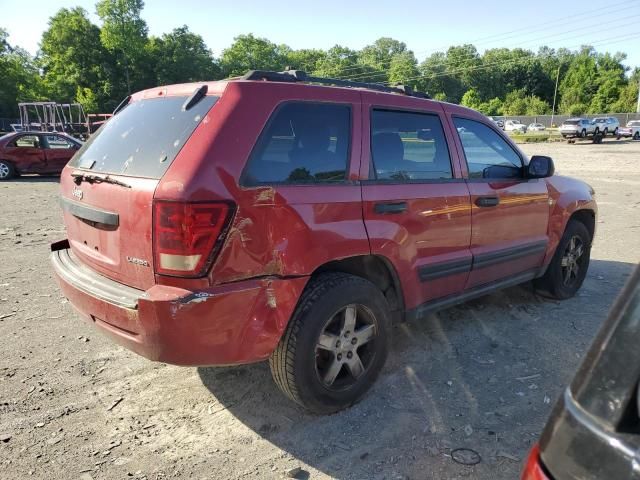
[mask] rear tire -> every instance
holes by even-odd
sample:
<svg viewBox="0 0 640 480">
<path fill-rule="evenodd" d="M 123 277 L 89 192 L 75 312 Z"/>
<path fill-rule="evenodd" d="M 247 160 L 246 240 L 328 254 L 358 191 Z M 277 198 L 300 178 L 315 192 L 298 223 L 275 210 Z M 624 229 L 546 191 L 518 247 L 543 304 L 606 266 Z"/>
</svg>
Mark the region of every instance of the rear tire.
<svg viewBox="0 0 640 480">
<path fill-rule="evenodd" d="M 577 220 L 570 220 L 560 241 L 553 257 L 544 275 L 534 281 L 534 286 L 544 294 L 560 300 L 571 298 L 581 287 L 587 272 L 590 260 L 591 238 L 587 227 L 581 222 Z"/>
<path fill-rule="evenodd" d="M 360 400 L 373 384 L 385 363 L 389 348 L 391 329 L 389 309 L 384 295 L 374 284 L 360 277 L 337 272 L 320 274 L 309 282 L 282 338 L 269 360 L 271 371 L 275 382 L 285 395 L 311 412 L 318 414 L 333 413 L 350 406 Z"/>
<path fill-rule="evenodd" d="M 12 163 L 4 160 L 0 160 L 0 181 L 12 179 L 16 174 L 15 168 Z"/>
<path fill-rule="evenodd" d="M 613 133 L 614 138 L 615 137 L 618 136 L 618 127 L 616 127 Z"/>
<path fill-rule="evenodd" d="M 582 129 L 581 134 L 580 132 L 580 137 L 583 138 L 585 138 L 587 135 L 586 129 Z"/>
<path fill-rule="evenodd" d="M 603 132 L 603 136 L 606 137 L 608 133 L 608 128 L 605 128 Z"/>
<path fill-rule="evenodd" d="M 633 140 L 639 140 L 640 138 L 640 132 L 636 131 L 633 136 Z"/>
</svg>

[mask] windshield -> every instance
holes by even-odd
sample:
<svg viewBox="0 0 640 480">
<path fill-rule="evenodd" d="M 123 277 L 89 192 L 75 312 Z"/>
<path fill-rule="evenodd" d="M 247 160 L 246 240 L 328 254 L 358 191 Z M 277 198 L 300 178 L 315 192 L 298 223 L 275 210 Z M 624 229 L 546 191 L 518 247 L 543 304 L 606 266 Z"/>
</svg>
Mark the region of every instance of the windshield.
<svg viewBox="0 0 640 480">
<path fill-rule="evenodd" d="M 95 172 L 152 178 L 161 178 L 193 132 L 219 97 L 206 96 L 186 112 L 182 107 L 187 97 L 170 97 L 147 99 L 131 103 L 99 129 L 78 152 L 69 164 L 72 167 L 86 169 Z"/>
<path fill-rule="evenodd" d="M 631 127 L 635 127 L 640 126 L 640 120 L 636 121 L 632 121 L 628 122 L 627 126 Z"/>
<path fill-rule="evenodd" d="M 578 125 L 580 122 L 580 120 L 568 120 L 563 123 L 565 125 Z"/>
</svg>

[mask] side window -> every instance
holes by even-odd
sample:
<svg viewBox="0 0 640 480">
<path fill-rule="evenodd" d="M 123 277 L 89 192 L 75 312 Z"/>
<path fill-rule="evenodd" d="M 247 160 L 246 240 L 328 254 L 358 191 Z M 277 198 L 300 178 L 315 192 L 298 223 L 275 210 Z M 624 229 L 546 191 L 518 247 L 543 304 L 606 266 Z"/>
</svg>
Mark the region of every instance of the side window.
<svg viewBox="0 0 640 480">
<path fill-rule="evenodd" d="M 517 178 L 522 176 L 522 161 L 520 157 L 508 143 L 498 134 L 494 130 L 480 122 L 467 119 L 454 117 L 454 123 L 463 146 L 469 173 L 469 178 Z"/>
<path fill-rule="evenodd" d="M 15 140 L 15 146 L 17 147 L 40 148 L 39 136 L 35 135 L 24 135 Z"/>
<path fill-rule="evenodd" d="M 283 105 L 275 111 L 261 135 L 251 155 L 243 173 L 241 183 L 247 185 L 269 184 L 274 183 L 295 184 L 345 182 L 350 141 L 350 107 L 346 105 L 303 102 L 291 102 Z"/>
<path fill-rule="evenodd" d="M 408 112 L 373 110 L 371 120 L 371 150 L 373 166 L 376 179 L 401 181 L 447 179 L 453 178 L 450 156 L 442 125 L 438 115 Z"/>
<path fill-rule="evenodd" d="M 45 135 L 46 140 L 47 148 L 52 149 L 69 149 L 73 148 L 73 144 L 66 139 L 57 135 Z"/>
</svg>

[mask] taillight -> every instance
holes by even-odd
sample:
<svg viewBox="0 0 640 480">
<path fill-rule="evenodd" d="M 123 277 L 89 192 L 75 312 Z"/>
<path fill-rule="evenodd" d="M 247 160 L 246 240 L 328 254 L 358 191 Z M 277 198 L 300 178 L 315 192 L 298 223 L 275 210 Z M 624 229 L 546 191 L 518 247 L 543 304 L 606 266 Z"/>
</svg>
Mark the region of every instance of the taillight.
<svg viewBox="0 0 640 480">
<path fill-rule="evenodd" d="M 223 239 L 222 237 L 234 211 L 229 203 L 190 203 L 158 200 L 154 202 L 154 222 L 153 226 L 154 264 L 156 273 L 167 275 L 189 277 L 200 277 L 205 275 L 212 262 Z"/>
<path fill-rule="evenodd" d="M 551 480 L 551 478 L 546 474 L 540 461 L 539 450 L 538 444 L 535 444 L 531 450 L 527 459 L 523 470 L 521 476 L 521 480 Z"/>
</svg>

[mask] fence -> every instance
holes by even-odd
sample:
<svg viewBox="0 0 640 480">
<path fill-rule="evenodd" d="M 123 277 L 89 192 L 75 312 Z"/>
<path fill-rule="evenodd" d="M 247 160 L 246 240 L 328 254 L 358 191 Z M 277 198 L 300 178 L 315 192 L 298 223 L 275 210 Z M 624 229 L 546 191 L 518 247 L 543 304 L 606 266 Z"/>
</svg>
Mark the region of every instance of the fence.
<svg viewBox="0 0 640 480">
<path fill-rule="evenodd" d="M 540 123 L 548 128 L 552 126 L 551 123 L 552 115 L 524 116 L 509 116 L 493 117 L 503 120 L 518 120 L 527 125 L 534 123 Z M 597 114 L 581 115 L 580 117 L 584 118 L 593 119 L 593 118 L 606 116 L 615 117 L 619 120 L 621 126 L 625 125 L 632 120 L 640 120 L 640 113 L 614 113 L 612 114 Z M 557 126 L 569 118 L 576 118 L 579 116 L 559 115 L 553 115 L 553 123 Z"/>
</svg>

